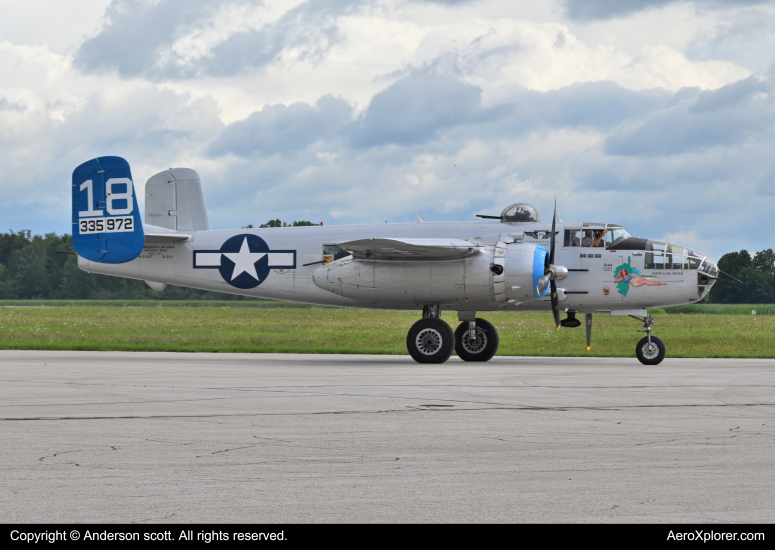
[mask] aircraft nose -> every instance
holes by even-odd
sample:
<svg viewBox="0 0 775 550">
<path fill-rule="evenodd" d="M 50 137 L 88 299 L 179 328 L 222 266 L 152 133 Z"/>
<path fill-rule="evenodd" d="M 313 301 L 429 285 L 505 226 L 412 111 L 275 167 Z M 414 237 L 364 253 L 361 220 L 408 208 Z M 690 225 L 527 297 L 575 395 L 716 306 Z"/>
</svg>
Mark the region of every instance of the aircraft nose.
<svg viewBox="0 0 775 550">
<path fill-rule="evenodd" d="M 698 301 L 703 299 L 716 281 L 719 275 L 718 268 L 714 260 L 709 257 L 705 257 L 701 263 L 698 270 Z"/>
<path fill-rule="evenodd" d="M 705 273 L 711 277 L 718 277 L 718 268 L 716 263 L 711 257 L 706 257 L 700 267 L 699 271 Z"/>
</svg>

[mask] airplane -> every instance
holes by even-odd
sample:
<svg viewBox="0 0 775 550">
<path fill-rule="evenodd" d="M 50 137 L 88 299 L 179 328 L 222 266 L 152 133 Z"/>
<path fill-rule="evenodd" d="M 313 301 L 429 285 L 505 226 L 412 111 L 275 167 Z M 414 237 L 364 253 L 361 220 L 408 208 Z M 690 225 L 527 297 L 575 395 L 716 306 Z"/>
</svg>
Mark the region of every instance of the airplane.
<svg viewBox="0 0 775 550">
<path fill-rule="evenodd" d="M 447 222 L 411 223 L 220 230 L 211 230 L 199 174 L 190 168 L 170 168 L 151 177 L 145 185 L 145 216 L 141 221 L 129 164 L 121 157 L 105 156 L 85 162 L 74 170 L 72 178 L 72 239 L 79 268 L 87 272 L 142 280 L 159 293 L 169 284 L 275 300 L 355 308 L 422 311 L 421 318 L 410 327 L 406 338 L 409 355 L 418 363 L 444 363 L 454 350 L 463 361 L 486 362 L 495 355 L 500 341 L 496 327 L 476 314 L 489 311 L 551 311 L 556 329 L 578 327 L 583 313 L 587 346 L 590 351 L 593 314 L 601 312 L 633 317 L 647 334 L 636 344 L 636 357 L 645 365 L 658 365 L 666 356 L 665 342 L 652 334 L 653 318 L 646 309 L 702 301 L 721 273 L 711 258 L 688 248 L 656 240 L 634 237 L 621 224 L 561 221 L 555 208 L 551 223 L 542 222 L 539 210 L 527 203 L 510 204 L 499 216 L 479 215 L 477 221 Z M 456 311 L 460 325 L 454 330 L 439 316 L 442 310 Z"/>
</svg>

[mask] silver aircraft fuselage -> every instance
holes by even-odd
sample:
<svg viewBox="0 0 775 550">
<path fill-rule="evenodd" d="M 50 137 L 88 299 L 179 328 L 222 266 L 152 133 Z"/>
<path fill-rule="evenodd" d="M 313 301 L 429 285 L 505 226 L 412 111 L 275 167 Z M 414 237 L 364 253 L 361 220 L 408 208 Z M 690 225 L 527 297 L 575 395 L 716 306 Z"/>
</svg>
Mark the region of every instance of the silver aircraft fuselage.
<svg viewBox="0 0 775 550">
<path fill-rule="evenodd" d="M 369 225 L 318 226 L 230 230 L 180 231 L 175 234 L 189 237 L 185 242 L 155 242 L 148 238 L 140 256 L 126 263 L 102 264 L 78 257 L 78 266 L 85 271 L 148 281 L 152 287 L 167 284 L 276 300 L 344 307 L 415 310 L 431 303 L 454 311 L 550 311 L 549 295 L 538 298 L 526 295 L 524 285 L 515 285 L 515 270 L 508 268 L 514 249 L 532 244 L 550 248 L 551 223 L 533 222 L 472 221 L 466 222 L 390 223 Z M 606 224 L 564 222 L 556 224 L 556 263 L 568 269 L 568 277 L 558 282 L 561 310 L 581 312 L 636 310 L 700 301 L 715 280 L 716 268 L 711 259 L 677 246 L 641 239 L 635 241 L 653 243 L 622 250 L 615 247 L 568 246 L 566 229 L 605 228 Z M 324 265 L 324 247 L 359 239 L 457 239 L 471 242 L 475 251 L 471 256 L 461 259 L 389 261 L 347 257 Z M 255 273 L 248 263 L 241 266 L 238 251 L 223 252 L 224 243 L 254 240 L 252 235 L 267 244 L 268 269 L 253 288 L 236 287 L 237 269 Z M 489 269 L 501 254 L 505 270 L 501 279 Z M 235 258 L 234 271 L 223 271 L 224 257 Z M 345 281 L 336 273 L 350 273 Z M 153 226 L 146 226 L 146 234 L 153 233 Z M 261 255 L 248 256 L 251 262 Z"/>
</svg>

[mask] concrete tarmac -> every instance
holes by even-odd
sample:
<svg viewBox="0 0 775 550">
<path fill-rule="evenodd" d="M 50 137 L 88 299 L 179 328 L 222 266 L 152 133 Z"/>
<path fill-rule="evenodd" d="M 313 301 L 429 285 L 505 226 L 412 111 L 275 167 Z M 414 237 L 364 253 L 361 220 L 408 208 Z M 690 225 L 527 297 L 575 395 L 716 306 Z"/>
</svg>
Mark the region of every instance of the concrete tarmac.
<svg viewBox="0 0 775 550">
<path fill-rule="evenodd" d="M 0 517 L 7 522 L 775 522 L 775 360 L 667 359 L 659 367 L 644 367 L 634 359 L 498 357 L 486 364 L 467 364 L 454 357 L 442 366 L 418 365 L 406 356 L 0 351 Z"/>
</svg>

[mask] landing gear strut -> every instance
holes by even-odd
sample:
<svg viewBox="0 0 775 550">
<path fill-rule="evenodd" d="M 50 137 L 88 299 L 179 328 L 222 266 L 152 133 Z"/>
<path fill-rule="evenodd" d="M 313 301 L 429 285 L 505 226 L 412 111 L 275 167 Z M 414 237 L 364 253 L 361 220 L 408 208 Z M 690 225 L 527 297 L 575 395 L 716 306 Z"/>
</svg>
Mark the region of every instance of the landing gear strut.
<svg viewBox="0 0 775 550">
<path fill-rule="evenodd" d="M 651 335 L 651 327 L 653 324 L 653 316 L 649 315 L 641 317 L 630 315 L 630 317 L 642 322 L 644 326 L 638 331 L 645 331 L 648 335 L 639 341 L 636 347 L 636 355 L 639 361 L 645 365 L 656 365 L 662 362 L 666 354 L 666 347 L 663 341 L 659 338 Z"/>
</svg>

